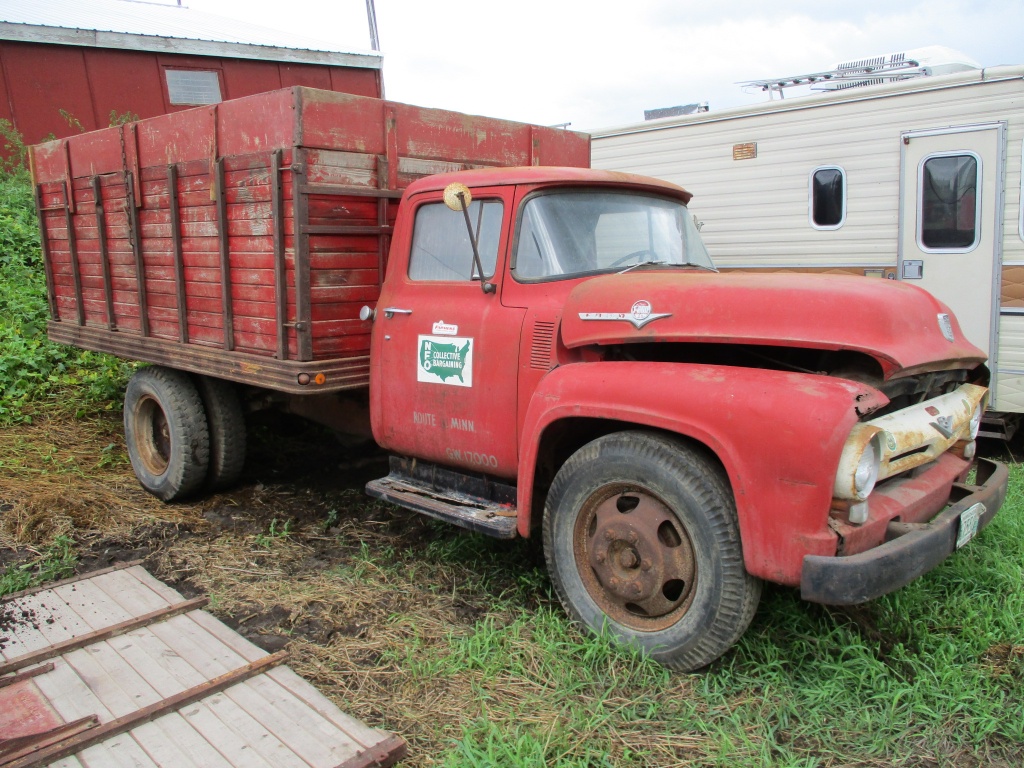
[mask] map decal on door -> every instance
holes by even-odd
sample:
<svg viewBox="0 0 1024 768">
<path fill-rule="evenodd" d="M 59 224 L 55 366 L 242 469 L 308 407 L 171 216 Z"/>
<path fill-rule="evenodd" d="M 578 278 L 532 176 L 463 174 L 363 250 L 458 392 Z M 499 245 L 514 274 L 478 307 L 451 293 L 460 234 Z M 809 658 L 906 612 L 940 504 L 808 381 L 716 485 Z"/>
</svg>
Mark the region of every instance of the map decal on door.
<svg viewBox="0 0 1024 768">
<path fill-rule="evenodd" d="M 455 386 L 472 387 L 473 339 L 466 337 L 418 335 L 417 381 Z"/>
</svg>

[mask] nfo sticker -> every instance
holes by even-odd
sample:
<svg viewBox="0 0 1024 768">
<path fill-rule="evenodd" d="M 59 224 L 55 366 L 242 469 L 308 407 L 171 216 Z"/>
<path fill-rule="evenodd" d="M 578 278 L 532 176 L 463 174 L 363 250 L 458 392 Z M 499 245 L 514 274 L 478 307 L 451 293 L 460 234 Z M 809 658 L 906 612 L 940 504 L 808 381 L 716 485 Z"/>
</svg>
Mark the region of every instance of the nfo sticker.
<svg viewBox="0 0 1024 768">
<path fill-rule="evenodd" d="M 465 337 L 419 335 L 418 339 L 417 360 L 417 381 L 421 382 L 445 384 L 455 386 L 472 387 L 472 373 L 473 339 Z"/>
</svg>

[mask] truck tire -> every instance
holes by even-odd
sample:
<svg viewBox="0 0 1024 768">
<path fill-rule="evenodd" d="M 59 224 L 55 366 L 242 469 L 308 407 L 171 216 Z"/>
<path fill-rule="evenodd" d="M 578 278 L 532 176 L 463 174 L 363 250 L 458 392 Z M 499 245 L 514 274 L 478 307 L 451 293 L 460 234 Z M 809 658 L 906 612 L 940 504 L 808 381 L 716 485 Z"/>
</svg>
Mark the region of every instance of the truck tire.
<svg viewBox="0 0 1024 768">
<path fill-rule="evenodd" d="M 715 462 L 679 441 L 652 433 L 623 431 L 596 439 L 573 454 L 557 473 L 547 499 L 543 524 L 545 558 L 556 592 L 569 615 L 596 633 L 610 631 L 620 642 L 637 647 L 667 667 L 687 671 L 699 670 L 719 657 L 739 639 L 753 618 L 761 593 L 761 581 L 746 573 L 733 496 L 723 472 Z"/>
<path fill-rule="evenodd" d="M 124 420 L 127 449 L 132 466 L 143 488 L 164 501 L 177 500 L 199 489 L 206 478 L 209 456 L 209 438 L 206 418 L 200 396 L 190 377 L 181 371 L 155 366 L 141 369 L 134 374 L 127 386 L 124 405 Z"/>
<path fill-rule="evenodd" d="M 219 490 L 233 485 L 239 478 L 244 467 L 246 455 L 246 425 L 243 407 L 236 386 L 228 381 L 206 376 L 195 376 L 194 380 L 205 410 L 210 439 L 209 460 L 205 483 L 205 487 L 210 490 Z"/>
</svg>

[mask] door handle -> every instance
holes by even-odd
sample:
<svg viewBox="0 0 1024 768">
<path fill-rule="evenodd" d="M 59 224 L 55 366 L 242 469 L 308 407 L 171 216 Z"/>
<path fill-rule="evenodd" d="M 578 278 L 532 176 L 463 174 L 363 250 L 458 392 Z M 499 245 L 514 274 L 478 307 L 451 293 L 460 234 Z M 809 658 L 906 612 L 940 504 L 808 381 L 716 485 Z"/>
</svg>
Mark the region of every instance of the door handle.
<svg viewBox="0 0 1024 768">
<path fill-rule="evenodd" d="M 392 307 L 388 307 L 384 309 L 384 313 L 386 318 L 391 319 L 395 314 L 410 315 L 412 314 L 412 310 L 408 309 Z"/>
</svg>

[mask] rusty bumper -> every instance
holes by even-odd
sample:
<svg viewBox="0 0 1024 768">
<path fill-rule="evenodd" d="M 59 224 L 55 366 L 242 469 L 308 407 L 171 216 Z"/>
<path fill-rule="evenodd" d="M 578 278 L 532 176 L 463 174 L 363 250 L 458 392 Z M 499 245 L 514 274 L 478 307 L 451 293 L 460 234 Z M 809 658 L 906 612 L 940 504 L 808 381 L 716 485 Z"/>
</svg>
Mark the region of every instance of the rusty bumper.
<svg viewBox="0 0 1024 768">
<path fill-rule="evenodd" d="M 930 522 L 917 526 L 906 526 L 907 532 L 865 552 L 848 556 L 823 556 L 809 555 L 804 557 L 801 576 L 801 597 L 807 601 L 833 605 L 857 604 L 881 596 L 904 586 L 937 566 L 954 552 L 962 513 L 979 502 L 986 508 L 978 520 L 979 531 L 994 518 L 1005 498 L 1009 472 L 1003 463 L 979 458 L 977 466 L 977 484 L 971 487 L 971 492 L 935 516 Z"/>
</svg>

